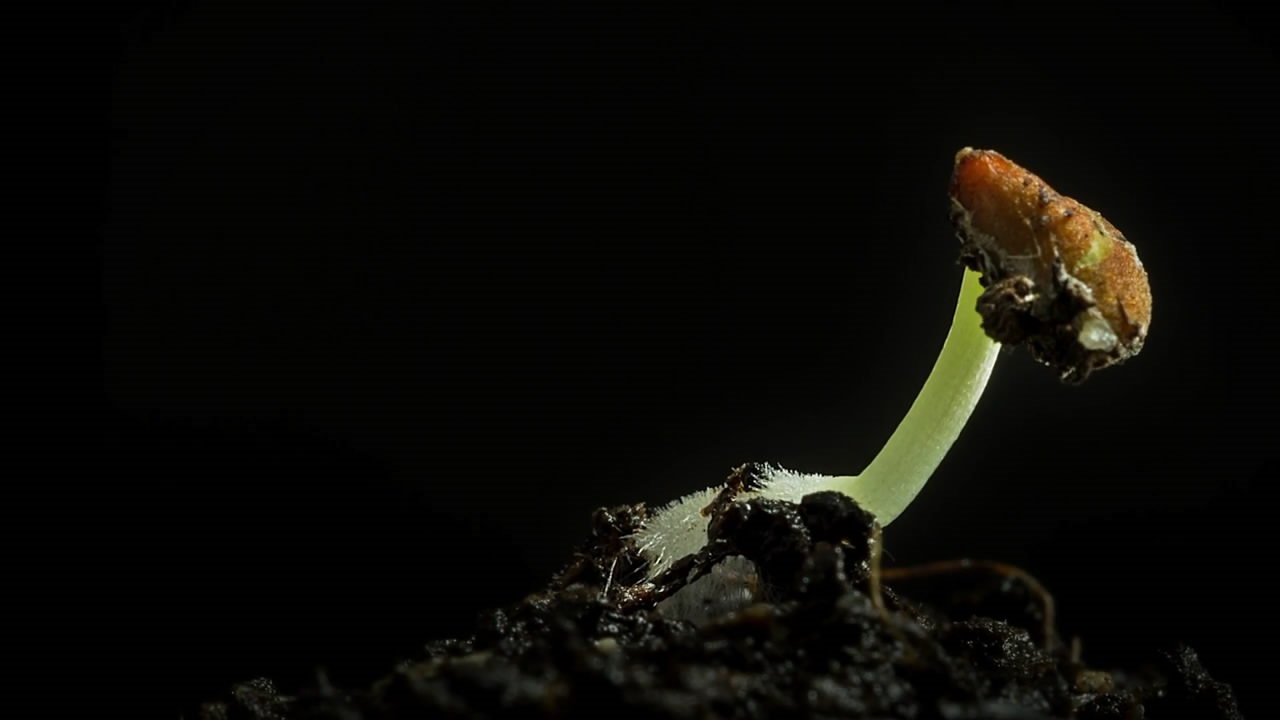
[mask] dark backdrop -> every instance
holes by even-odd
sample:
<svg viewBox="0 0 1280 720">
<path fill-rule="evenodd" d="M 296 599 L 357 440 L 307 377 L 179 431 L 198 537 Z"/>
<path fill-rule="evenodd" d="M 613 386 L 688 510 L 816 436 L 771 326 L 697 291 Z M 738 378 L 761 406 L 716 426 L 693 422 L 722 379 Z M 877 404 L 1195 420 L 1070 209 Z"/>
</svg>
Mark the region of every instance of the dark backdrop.
<svg viewBox="0 0 1280 720">
<path fill-rule="evenodd" d="M 1249 642 L 1271 625 L 1262 484 L 1275 476 L 1273 350 L 1277 64 L 1271 31 L 1255 18 L 1194 4 L 1147 14 L 1017 2 L 989 8 L 802 11 L 727 3 L 676 12 L 539 4 L 517 12 L 411 3 L 385 10 L 271 6 L 244 11 L 180 2 L 124 14 L 114 79 L 109 230 L 103 256 L 107 465 L 94 508 L 108 559 L 94 568 L 125 642 L 117 656 L 178 706 L 259 674 L 296 685 L 322 665 L 337 682 L 361 684 L 433 638 L 464 633 L 477 610 L 512 601 L 544 582 L 585 535 L 593 507 L 630 501 L 661 502 L 720 480 L 734 464 L 756 459 L 832 474 L 861 470 L 908 407 L 942 343 L 959 278 L 944 192 L 954 151 L 965 145 L 996 148 L 1110 217 L 1138 246 L 1153 283 L 1155 320 L 1143 355 L 1074 389 L 1017 353 L 1003 357 L 975 418 L 919 500 L 887 533 L 896 564 L 969 556 L 1007 560 L 1034 572 L 1057 594 L 1064 631 L 1083 636 L 1086 658 L 1103 665 L 1139 663 L 1182 640 L 1198 648 L 1211 671 L 1240 688 L 1245 709 L 1260 707 Z"/>
</svg>

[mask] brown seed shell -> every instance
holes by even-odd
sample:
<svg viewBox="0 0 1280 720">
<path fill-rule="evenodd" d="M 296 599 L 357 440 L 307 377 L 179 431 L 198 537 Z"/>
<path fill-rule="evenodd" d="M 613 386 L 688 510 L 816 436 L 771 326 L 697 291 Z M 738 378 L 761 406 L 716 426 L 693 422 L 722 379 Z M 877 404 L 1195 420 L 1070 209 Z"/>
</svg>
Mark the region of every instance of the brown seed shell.
<svg viewBox="0 0 1280 720">
<path fill-rule="evenodd" d="M 1133 245 L 1102 215 L 1073 199 L 1059 194 L 1040 178 L 994 151 L 965 148 L 957 153 L 950 188 L 952 220 L 962 244 L 962 261 L 982 274 L 986 291 L 978 303 L 987 333 L 1000 342 L 1013 345 L 1026 341 L 1037 359 L 1056 368 L 1065 381 L 1081 382 L 1093 371 L 1125 360 L 1140 352 L 1151 320 L 1152 303 L 1147 275 Z"/>
</svg>

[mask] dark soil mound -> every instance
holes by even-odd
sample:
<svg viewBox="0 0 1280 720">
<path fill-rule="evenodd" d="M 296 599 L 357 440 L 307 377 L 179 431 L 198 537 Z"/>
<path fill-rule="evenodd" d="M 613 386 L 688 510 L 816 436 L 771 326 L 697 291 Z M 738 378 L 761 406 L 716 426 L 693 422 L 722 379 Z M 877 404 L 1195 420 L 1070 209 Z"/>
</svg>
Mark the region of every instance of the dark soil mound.
<svg viewBox="0 0 1280 720">
<path fill-rule="evenodd" d="M 368 689 L 338 689 L 323 680 L 296 694 L 283 695 L 266 679 L 237 685 L 226 699 L 201 706 L 201 718 L 408 718 L 412 717 L 719 718 L 912 718 L 1079 719 L 1240 718 L 1230 687 L 1211 678 L 1188 647 L 1153 654 L 1151 666 L 1137 672 L 1109 672 L 1087 667 L 1072 646 L 1056 637 L 1051 596 L 1030 575 L 999 563 L 947 562 L 911 569 L 879 570 L 878 533 L 869 516 L 843 495 L 819 492 L 796 504 L 761 499 L 713 505 L 709 547 L 650 581 L 629 539 L 646 516 L 642 505 L 597 510 L 593 534 L 566 569 L 544 590 L 511 607 L 484 613 L 471 638 L 431 642 L 424 659 L 404 664 Z"/>
</svg>

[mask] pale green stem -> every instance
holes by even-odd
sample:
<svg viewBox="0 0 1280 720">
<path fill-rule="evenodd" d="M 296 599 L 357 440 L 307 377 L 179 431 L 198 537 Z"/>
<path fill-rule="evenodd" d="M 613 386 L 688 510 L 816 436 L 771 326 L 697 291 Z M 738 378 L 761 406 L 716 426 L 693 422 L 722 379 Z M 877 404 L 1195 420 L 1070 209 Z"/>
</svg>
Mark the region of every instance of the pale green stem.
<svg viewBox="0 0 1280 720">
<path fill-rule="evenodd" d="M 978 273 L 966 269 L 950 330 L 929 377 L 909 410 L 883 448 L 860 475 L 825 478 L 821 487 L 846 493 L 874 515 L 882 526 L 889 524 L 913 501 L 940 463 L 964 427 L 983 392 L 999 352 L 999 344 L 991 340 L 982 329 L 975 303 L 982 291 Z"/>
</svg>

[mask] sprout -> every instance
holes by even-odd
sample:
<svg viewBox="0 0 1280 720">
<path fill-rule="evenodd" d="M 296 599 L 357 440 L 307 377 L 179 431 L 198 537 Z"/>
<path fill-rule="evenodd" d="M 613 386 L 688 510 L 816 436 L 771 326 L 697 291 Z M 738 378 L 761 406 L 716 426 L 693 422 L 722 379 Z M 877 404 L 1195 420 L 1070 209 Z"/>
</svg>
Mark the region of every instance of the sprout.
<svg viewBox="0 0 1280 720">
<path fill-rule="evenodd" d="M 1063 382 L 1080 383 L 1094 371 L 1126 360 L 1140 352 L 1150 322 L 1151 298 L 1146 274 L 1131 243 L 1101 215 L 1074 200 L 1056 193 L 1041 179 L 993 151 L 965 148 L 957 153 L 950 187 L 951 217 L 961 244 L 961 261 L 966 265 L 949 332 L 932 370 L 918 396 L 883 448 L 859 476 L 835 476 L 801 473 L 772 466 L 761 468 L 758 488 L 743 491 L 739 497 L 768 497 L 796 502 L 810 493 L 832 490 L 847 494 L 885 526 L 897 518 L 920 492 L 964 427 L 984 390 L 1002 345 L 1026 344 L 1037 360 L 1056 369 Z M 715 486 L 675 501 L 655 513 L 634 539 L 654 578 L 707 543 L 708 507 L 723 489 Z"/>
</svg>

